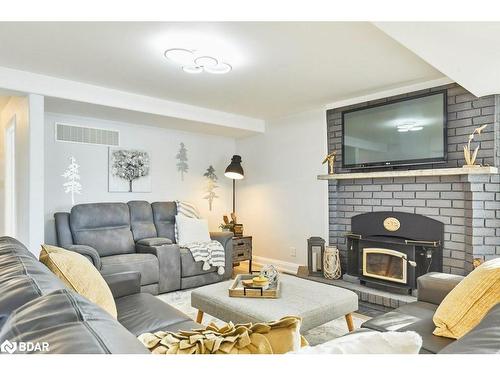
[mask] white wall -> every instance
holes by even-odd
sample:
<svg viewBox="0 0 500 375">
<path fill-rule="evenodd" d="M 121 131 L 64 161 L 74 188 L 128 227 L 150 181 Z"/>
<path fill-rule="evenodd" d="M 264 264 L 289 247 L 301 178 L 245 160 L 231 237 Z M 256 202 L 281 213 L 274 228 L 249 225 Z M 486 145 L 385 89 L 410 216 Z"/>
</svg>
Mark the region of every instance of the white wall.
<svg viewBox="0 0 500 375">
<path fill-rule="evenodd" d="M 15 143 L 16 151 L 15 155 L 16 171 L 16 208 L 17 214 L 16 231 L 17 229 L 16 237 L 22 242 L 29 246 L 29 149 L 29 102 L 28 97 L 11 97 L 9 101 L 2 111 L 0 120 L 2 139 L 2 155 L 4 151 L 4 129 L 14 116 L 16 116 L 16 138 Z M 1 180 L 3 185 L 4 177 L 4 170 L 2 164 L 2 176 Z M 2 188 L 2 201 L 4 198 L 4 192 Z M 2 226 L 2 234 L 5 227 Z"/>
<path fill-rule="evenodd" d="M 28 96 L 29 104 L 29 205 L 29 249 L 37 255 L 40 249 L 40 245 L 44 242 L 44 168 L 45 167 L 44 160 L 44 97 L 40 95 L 31 94 Z"/>
<path fill-rule="evenodd" d="M 43 119 L 44 107 L 44 100 L 43 96 L 31 94 L 23 97 L 12 97 L 3 109 L 0 116 L 0 124 L 2 163 L 0 169 L 0 181 L 4 184 L 4 167 L 3 163 L 4 157 L 4 129 L 14 116 L 16 117 L 15 144 L 16 150 L 15 154 L 16 192 L 16 238 L 25 244 L 34 254 L 38 255 L 40 246 L 43 241 L 43 206 L 44 200 L 43 165 L 43 141 L 44 123 Z M 4 191 L 2 185 L 1 194 L 1 200 L 4 201 Z M 0 234 L 3 234 L 4 225 L 1 225 Z"/>
<path fill-rule="evenodd" d="M 71 207 L 71 199 L 69 194 L 65 194 L 62 185 L 64 181 L 62 175 L 69 163 L 68 158 L 73 155 L 80 166 L 81 183 L 83 187 L 82 195 L 76 195 L 76 203 L 105 202 L 137 200 L 158 201 L 187 200 L 195 203 L 204 217 L 208 218 L 211 230 L 215 230 L 222 221 L 222 215 L 231 212 L 231 181 L 224 177 L 223 173 L 236 149 L 235 140 L 230 138 L 178 131 L 147 126 L 51 113 L 46 113 L 45 120 L 45 242 L 55 243 L 53 214 L 58 211 L 69 211 Z M 152 193 L 108 193 L 108 147 L 102 146 L 60 142 L 55 141 L 54 124 L 58 121 L 71 124 L 116 130 L 120 131 L 120 147 L 140 149 L 150 152 L 151 162 Z M 213 211 L 208 211 L 208 202 L 204 199 L 206 179 L 202 176 L 211 163 L 216 170 L 220 187 L 217 191 L 219 198 L 214 201 Z M 180 142 L 184 142 L 188 150 L 189 170 L 182 181 L 177 170 L 175 157 L 178 151 Z"/>
<path fill-rule="evenodd" d="M 285 269 L 292 270 L 296 264 L 307 264 L 307 239 L 312 236 L 320 236 L 327 239 L 328 229 L 328 202 L 327 197 L 328 187 L 326 182 L 317 180 L 316 175 L 325 173 L 327 167 L 321 164 L 327 150 L 326 117 L 324 109 L 318 109 L 266 123 L 266 133 L 237 141 L 237 152 L 242 155 L 245 174 L 245 179 L 237 182 L 237 212 L 244 226 L 245 233 L 253 236 L 254 252 L 257 262 L 268 262 L 268 258 Z M 291 255 L 291 247 L 296 248 L 296 257 Z"/>
<path fill-rule="evenodd" d="M 4 209 L 5 211 L 5 159 L 6 161 L 5 152 L 5 125 L 3 122 L 2 114 L 3 110 L 3 105 L 0 104 L 0 236 L 5 235 Z M 5 99 L 6 101 L 10 100 L 10 97 L 0 97 L 0 101 Z"/>
</svg>

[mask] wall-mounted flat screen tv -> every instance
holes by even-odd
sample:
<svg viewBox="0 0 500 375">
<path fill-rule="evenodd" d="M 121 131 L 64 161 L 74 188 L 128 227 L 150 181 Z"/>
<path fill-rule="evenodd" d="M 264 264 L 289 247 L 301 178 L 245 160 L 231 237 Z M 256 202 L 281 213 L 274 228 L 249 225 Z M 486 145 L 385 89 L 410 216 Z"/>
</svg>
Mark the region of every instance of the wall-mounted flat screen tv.
<svg viewBox="0 0 500 375">
<path fill-rule="evenodd" d="M 342 156 L 342 163 L 344 168 L 357 168 L 399 165 L 428 164 L 446 161 L 446 132 L 447 94 L 445 90 L 417 96 L 342 112 L 343 131 Z"/>
</svg>

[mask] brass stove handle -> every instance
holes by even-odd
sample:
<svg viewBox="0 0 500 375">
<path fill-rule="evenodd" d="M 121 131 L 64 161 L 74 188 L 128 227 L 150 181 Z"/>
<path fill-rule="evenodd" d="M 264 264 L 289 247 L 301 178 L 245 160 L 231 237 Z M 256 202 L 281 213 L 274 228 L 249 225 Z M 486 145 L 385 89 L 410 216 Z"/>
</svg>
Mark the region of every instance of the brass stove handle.
<svg viewBox="0 0 500 375">
<path fill-rule="evenodd" d="M 429 245 L 435 247 L 437 247 L 439 244 L 439 240 L 438 242 L 434 241 L 426 241 L 420 240 L 422 241 L 416 240 L 405 240 L 405 244 L 424 244 Z"/>
</svg>

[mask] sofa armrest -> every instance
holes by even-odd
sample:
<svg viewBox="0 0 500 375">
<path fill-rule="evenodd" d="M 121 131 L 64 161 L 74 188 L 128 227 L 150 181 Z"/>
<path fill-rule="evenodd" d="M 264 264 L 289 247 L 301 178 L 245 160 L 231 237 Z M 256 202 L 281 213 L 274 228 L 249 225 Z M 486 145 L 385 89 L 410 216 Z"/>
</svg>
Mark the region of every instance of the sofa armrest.
<svg viewBox="0 0 500 375">
<path fill-rule="evenodd" d="M 234 235 L 232 232 L 210 232 L 210 238 L 219 242 L 226 248 L 227 243 L 230 242 L 232 243 L 232 239 Z"/>
<path fill-rule="evenodd" d="M 83 245 L 69 245 L 64 248 L 76 252 L 84 256 L 89 259 L 98 270 L 100 270 L 102 266 L 101 260 L 97 250 L 89 246 Z"/>
<path fill-rule="evenodd" d="M 108 285 L 115 299 L 125 296 L 140 293 L 141 283 L 141 275 L 139 272 L 132 271 L 128 272 L 123 272 L 105 275 L 102 276 Z"/>
<path fill-rule="evenodd" d="M 417 278 L 418 298 L 419 301 L 431 303 L 437 305 L 439 305 L 449 292 L 459 283 L 463 280 L 463 276 L 435 272 L 431 272 Z"/>
<path fill-rule="evenodd" d="M 159 293 L 163 293 L 175 290 L 179 290 L 181 287 L 181 269 L 180 250 L 178 244 L 169 244 L 158 246 L 148 246 L 137 243 L 135 247 L 137 253 L 142 253 L 153 254 L 158 258 L 159 268 L 159 286 L 158 284 Z"/>
<path fill-rule="evenodd" d="M 152 246 L 156 246 L 169 245 L 173 243 L 171 239 L 160 237 L 155 237 L 151 238 L 144 238 L 135 242 L 139 245 Z"/>
<path fill-rule="evenodd" d="M 216 240 L 222 244 L 225 250 L 225 269 L 224 278 L 227 279 L 231 278 L 232 274 L 233 264 L 233 244 L 232 239 L 234 235 L 232 232 L 210 232 L 210 236 L 212 240 Z"/>
</svg>

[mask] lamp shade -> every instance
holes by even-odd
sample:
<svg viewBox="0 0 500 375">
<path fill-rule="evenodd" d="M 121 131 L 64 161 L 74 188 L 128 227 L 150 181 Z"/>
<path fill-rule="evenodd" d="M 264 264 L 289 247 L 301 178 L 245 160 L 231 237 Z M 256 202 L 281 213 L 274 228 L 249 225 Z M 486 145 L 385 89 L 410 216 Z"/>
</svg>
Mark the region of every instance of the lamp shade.
<svg viewBox="0 0 500 375">
<path fill-rule="evenodd" d="M 224 173 L 226 177 L 233 179 L 243 179 L 244 177 L 244 173 L 243 169 L 241 165 L 241 156 L 239 155 L 233 155 L 231 162 L 226 169 Z"/>
</svg>

